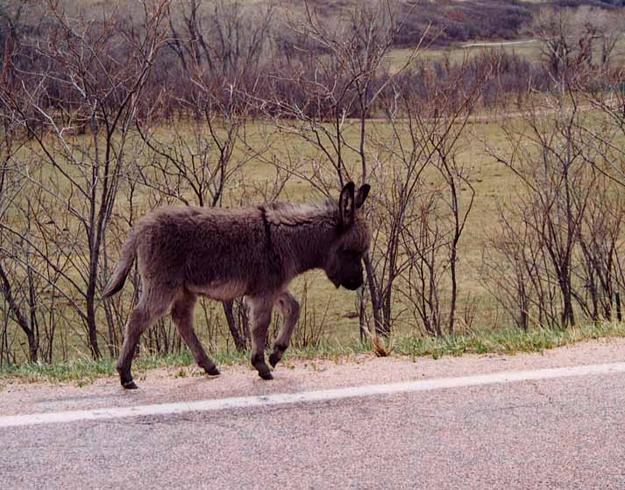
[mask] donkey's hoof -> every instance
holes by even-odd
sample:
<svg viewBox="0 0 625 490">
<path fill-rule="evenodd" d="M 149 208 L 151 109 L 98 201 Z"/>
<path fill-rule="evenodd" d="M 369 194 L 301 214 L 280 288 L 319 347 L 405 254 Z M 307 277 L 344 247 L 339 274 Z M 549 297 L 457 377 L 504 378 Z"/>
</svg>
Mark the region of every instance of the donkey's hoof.
<svg viewBox="0 0 625 490">
<path fill-rule="evenodd" d="M 207 375 L 213 376 L 217 376 L 221 374 L 217 367 L 213 366 L 212 368 L 204 368 L 205 371 Z"/>
<path fill-rule="evenodd" d="M 281 355 L 278 354 L 274 352 L 269 357 L 269 362 L 273 368 L 274 367 L 275 367 L 281 359 Z"/>
<path fill-rule="evenodd" d="M 270 371 L 262 372 L 259 371 L 259 376 L 264 380 L 272 380 L 273 378 L 273 376 Z"/>
<path fill-rule="evenodd" d="M 133 380 L 128 380 L 130 381 L 123 382 L 121 383 L 123 388 L 129 390 L 133 390 L 138 389 L 138 387 Z"/>
</svg>

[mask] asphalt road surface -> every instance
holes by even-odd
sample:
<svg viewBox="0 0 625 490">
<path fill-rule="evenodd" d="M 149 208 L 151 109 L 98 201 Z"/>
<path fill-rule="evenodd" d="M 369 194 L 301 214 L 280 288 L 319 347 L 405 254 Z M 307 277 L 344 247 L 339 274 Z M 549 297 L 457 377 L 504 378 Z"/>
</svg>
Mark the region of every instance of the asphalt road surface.
<svg viewBox="0 0 625 490">
<path fill-rule="evenodd" d="M 115 379 L 104 379 L 85 387 L 7 383 L 0 387 L 0 488 L 525 488 L 625 488 L 625 342 L 613 340 L 588 343 L 538 354 L 511 356 L 470 356 L 440 359 L 375 359 L 364 356 L 341 362 L 297 362 L 277 368 L 273 382 L 263 382 L 245 367 L 226 368 L 218 379 L 208 380 L 194 370 L 151 371 L 137 378 L 142 389 L 128 393 L 118 388 Z"/>
</svg>

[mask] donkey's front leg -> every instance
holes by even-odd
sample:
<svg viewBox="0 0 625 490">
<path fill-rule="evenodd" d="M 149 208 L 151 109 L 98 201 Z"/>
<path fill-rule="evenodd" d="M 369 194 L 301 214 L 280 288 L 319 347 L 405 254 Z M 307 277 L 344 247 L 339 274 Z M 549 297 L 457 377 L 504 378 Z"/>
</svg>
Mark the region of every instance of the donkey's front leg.
<svg viewBox="0 0 625 490">
<path fill-rule="evenodd" d="M 291 336 L 298 321 L 300 313 L 300 305 L 293 295 L 286 290 L 277 299 L 276 304 L 284 318 L 284 323 L 275 341 L 273 351 L 269 358 L 270 364 L 274 367 L 279 362 L 290 343 Z"/>
<path fill-rule="evenodd" d="M 257 370 L 260 377 L 265 380 L 269 380 L 274 379 L 266 362 L 264 352 L 268 329 L 270 324 L 274 298 L 262 297 L 247 297 L 246 300 L 250 308 L 251 318 L 251 332 L 252 348 L 251 363 Z"/>
</svg>

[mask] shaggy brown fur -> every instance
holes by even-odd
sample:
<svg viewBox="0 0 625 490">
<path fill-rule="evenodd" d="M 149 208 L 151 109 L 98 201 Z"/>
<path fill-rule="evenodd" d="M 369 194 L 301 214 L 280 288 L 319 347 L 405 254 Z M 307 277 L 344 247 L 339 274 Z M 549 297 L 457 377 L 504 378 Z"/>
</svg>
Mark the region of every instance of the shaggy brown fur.
<svg viewBox="0 0 625 490">
<path fill-rule="evenodd" d="M 124 246 L 121 258 L 104 294 L 106 298 L 120 291 L 136 258 L 142 279 L 142 295 L 127 323 L 124 342 L 117 366 L 122 385 L 126 388 L 137 388 L 131 376 L 131 363 L 141 333 L 170 310 L 175 323 L 198 363 L 208 374 L 216 375 L 220 373 L 205 352 L 193 330 L 193 310 L 198 294 L 223 302 L 243 295 L 251 311 L 252 363 L 263 380 L 273 378 L 264 356 L 265 341 L 274 304 L 286 318 L 269 359 L 272 367 L 278 363 L 287 347 L 299 316 L 299 304 L 287 289 L 290 282 L 297 275 L 314 268 L 322 268 L 336 287 L 342 286 L 354 290 L 363 284 L 362 257 L 368 248 L 370 239 L 368 227 L 359 211 L 370 190 L 366 183 L 356 193 L 354 184 L 350 182 L 342 189 L 338 204 L 330 202 L 319 205 L 273 204 L 252 208 L 230 209 L 212 209 L 192 207 L 166 207 L 155 210 L 137 223 Z"/>
</svg>

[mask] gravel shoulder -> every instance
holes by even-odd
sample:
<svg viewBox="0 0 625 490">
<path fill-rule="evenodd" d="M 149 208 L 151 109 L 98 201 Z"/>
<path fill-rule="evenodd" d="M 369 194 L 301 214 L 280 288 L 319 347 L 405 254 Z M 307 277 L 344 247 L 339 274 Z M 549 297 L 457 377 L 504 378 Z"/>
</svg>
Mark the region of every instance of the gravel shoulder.
<svg viewBox="0 0 625 490">
<path fill-rule="evenodd" d="M 208 378 L 197 368 L 154 369 L 141 374 L 136 379 L 141 389 L 127 392 L 119 387 L 117 379 L 113 377 L 102 378 L 84 386 L 65 384 L 6 382 L 0 386 L 0 415 L 9 415 L 149 404 L 224 398 L 229 397 L 301 392 L 363 385 L 391 383 L 445 377 L 454 377 L 505 371 L 515 371 L 624 361 L 625 357 L 625 338 L 612 338 L 583 342 L 539 353 L 523 353 L 515 355 L 465 355 L 461 357 L 444 357 L 440 359 L 399 357 L 376 358 L 372 355 L 361 355 L 336 360 L 290 361 L 280 365 L 274 372 L 275 380 L 267 382 L 261 380 L 249 366 L 225 366 L 220 377 Z"/>
</svg>

